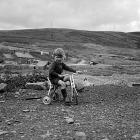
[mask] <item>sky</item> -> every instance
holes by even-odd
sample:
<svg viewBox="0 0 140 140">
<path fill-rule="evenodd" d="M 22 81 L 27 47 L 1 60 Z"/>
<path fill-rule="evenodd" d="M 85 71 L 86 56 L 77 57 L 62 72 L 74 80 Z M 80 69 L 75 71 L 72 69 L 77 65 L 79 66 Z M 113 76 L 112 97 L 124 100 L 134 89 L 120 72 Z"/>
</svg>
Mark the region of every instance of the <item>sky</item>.
<svg viewBox="0 0 140 140">
<path fill-rule="evenodd" d="M 140 0 L 0 0 L 0 30 L 10 30 L 19 29 L 42 28 L 66 28 L 82 30 L 97 31 L 118 31 L 127 32 L 136 31 L 140 31 Z"/>
</svg>

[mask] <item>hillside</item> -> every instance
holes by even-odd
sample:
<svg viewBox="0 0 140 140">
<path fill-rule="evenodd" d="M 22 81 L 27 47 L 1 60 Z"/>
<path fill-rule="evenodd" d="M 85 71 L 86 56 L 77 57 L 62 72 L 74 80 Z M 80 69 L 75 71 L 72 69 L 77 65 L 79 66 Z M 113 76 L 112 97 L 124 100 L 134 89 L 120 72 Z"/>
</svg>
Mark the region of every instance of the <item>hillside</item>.
<svg viewBox="0 0 140 140">
<path fill-rule="evenodd" d="M 103 31 L 87 31 L 79 30 L 65 29 L 45 28 L 43 29 L 35 29 L 17 30 L 9 30 L 5 31 L 1 30 L 0 33 L 0 42 L 6 42 L 19 43 L 32 44 L 36 42 L 41 43 L 51 42 L 55 42 L 80 43 L 92 43 L 101 45 L 106 46 L 124 47 L 133 48 L 140 48 L 140 34 L 139 32 L 127 33 L 121 32 Z"/>
<path fill-rule="evenodd" d="M 85 139 L 89 140 L 93 139 L 100 140 L 140 140 L 140 59 L 140 33 L 138 32 L 127 33 L 119 32 L 94 32 L 65 29 L 33 29 L 31 30 L 0 31 L 0 103 L 1 110 L 0 115 L 0 121 L 1 125 L 0 134 L 0 139 L 9 140 L 22 140 L 20 139 L 29 140 L 27 139 L 40 140 L 44 139 L 51 140 L 72 140 Z M 65 63 L 76 70 L 84 72 L 81 74 L 75 75 L 73 76 L 78 93 L 78 106 L 73 101 L 70 106 L 65 106 L 60 90 L 58 90 L 59 100 L 57 101 L 52 100 L 51 105 L 43 104 L 43 99 L 48 93 L 48 84 L 47 79 L 49 66 L 47 66 L 45 61 L 50 62 L 53 60 L 52 53 L 56 47 L 63 47 L 67 55 Z M 68 94 L 70 98 L 72 92 L 70 87 L 67 87 Z M 65 70 L 63 74 L 68 74 Z"/>
</svg>

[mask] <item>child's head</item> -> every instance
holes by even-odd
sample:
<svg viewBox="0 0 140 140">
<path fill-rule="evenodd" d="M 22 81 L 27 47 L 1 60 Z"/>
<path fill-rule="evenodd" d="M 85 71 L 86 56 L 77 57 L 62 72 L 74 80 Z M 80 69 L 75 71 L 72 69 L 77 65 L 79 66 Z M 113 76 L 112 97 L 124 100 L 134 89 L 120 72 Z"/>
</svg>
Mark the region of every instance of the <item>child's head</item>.
<svg viewBox="0 0 140 140">
<path fill-rule="evenodd" d="M 61 48 L 57 48 L 56 50 L 55 48 L 53 55 L 54 53 L 54 57 L 55 61 L 62 62 L 63 61 L 65 57 L 65 53 L 63 49 Z"/>
</svg>

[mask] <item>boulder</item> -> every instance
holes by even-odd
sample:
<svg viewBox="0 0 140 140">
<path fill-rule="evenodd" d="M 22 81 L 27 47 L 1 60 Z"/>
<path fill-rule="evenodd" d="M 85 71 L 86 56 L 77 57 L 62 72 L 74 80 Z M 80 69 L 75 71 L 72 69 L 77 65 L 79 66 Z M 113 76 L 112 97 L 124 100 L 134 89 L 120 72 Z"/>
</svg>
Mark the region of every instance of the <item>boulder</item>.
<svg viewBox="0 0 140 140">
<path fill-rule="evenodd" d="M 0 93 L 5 91 L 7 86 L 7 84 L 5 83 L 0 83 Z"/>
<path fill-rule="evenodd" d="M 133 139 L 138 140 L 140 139 L 140 134 L 136 134 L 132 136 Z"/>
<path fill-rule="evenodd" d="M 74 139 L 77 140 L 87 140 L 87 137 L 85 133 L 83 132 L 76 132 L 75 135 Z"/>
<path fill-rule="evenodd" d="M 47 84 L 44 82 L 37 82 L 35 83 L 26 83 L 25 87 L 28 89 L 41 90 L 46 90 L 47 88 Z"/>
<path fill-rule="evenodd" d="M 4 134 L 7 134 L 9 132 L 7 131 L 0 130 L 0 136 Z"/>
<path fill-rule="evenodd" d="M 74 122 L 73 118 L 67 117 L 65 117 L 66 122 L 69 124 L 73 124 Z"/>
</svg>

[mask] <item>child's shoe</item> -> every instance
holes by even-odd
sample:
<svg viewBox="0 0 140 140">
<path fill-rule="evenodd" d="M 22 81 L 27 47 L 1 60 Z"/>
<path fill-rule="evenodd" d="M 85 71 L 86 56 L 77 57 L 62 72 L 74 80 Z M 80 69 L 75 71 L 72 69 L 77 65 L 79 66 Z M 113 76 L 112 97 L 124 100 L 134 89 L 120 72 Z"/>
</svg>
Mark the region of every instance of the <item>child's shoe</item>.
<svg viewBox="0 0 140 140">
<path fill-rule="evenodd" d="M 61 89 L 61 92 L 63 97 L 63 101 L 67 100 L 66 99 L 67 95 L 66 89 Z"/>
</svg>

